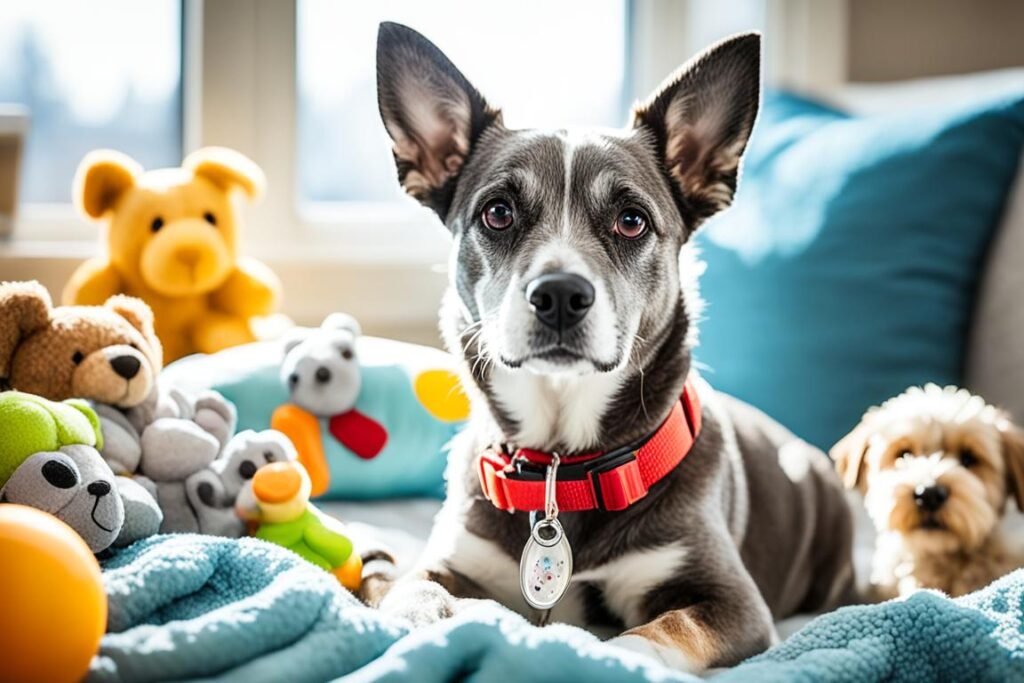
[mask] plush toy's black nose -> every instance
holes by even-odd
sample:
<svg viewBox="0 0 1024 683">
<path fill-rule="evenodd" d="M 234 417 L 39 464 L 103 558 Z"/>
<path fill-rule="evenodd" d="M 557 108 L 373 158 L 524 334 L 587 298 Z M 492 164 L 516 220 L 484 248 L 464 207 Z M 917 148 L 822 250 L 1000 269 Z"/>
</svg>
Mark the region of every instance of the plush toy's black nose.
<svg viewBox="0 0 1024 683">
<path fill-rule="evenodd" d="M 933 512 L 941 508 L 949 496 L 948 488 L 940 484 L 928 486 L 918 486 L 914 492 L 914 498 L 916 505 L 926 511 Z"/>
<path fill-rule="evenodd" d="M 109 483 L 105 481 L 100 480 L 90 483 L 87 487 L 87 492 L 93 496 L 100 497 L 107 495 L 111 491 L 111 487 Z"/>
<path fill-rule="evenodd" d="M 538 277 L 529 283 L 526 290 L 526 297 L 538 319 L 545 325 L 560 332 L 569 329 L 579 323 L 585 316 L 594 303 L 595 293 L 593 285 L 583 277 L 569 273 L 558 272 Z"/>
<path fill-rule="evenodd" d="M 331 377 L 331 372 L 328 368 L 324 366 L 320 366 L 316 371 L 314 376 L 316 381 L 319 383 L 326 383 L 330 381 Z"/>
<path fill-rule="evenodd" d="M 137 375 L 141 367 L 141 363 L 139 359 L 132 355 L 121 355 L 110 360 L 110 364 L 115 373 L 127 380 L 131 379 Z"/>
</svg>

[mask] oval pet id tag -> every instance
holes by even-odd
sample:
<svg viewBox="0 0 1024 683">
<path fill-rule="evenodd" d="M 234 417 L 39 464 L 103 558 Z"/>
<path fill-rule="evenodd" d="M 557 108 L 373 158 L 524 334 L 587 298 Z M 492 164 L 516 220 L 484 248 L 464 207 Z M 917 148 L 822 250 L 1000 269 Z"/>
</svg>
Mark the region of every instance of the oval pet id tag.
<svg viewBox="0 0 1024 683">
<path fill-rule="evenodd" d="M 561 525 L 556 518 L 538 520 L 532 529 L 530 538 L 524 548 L 520 566 L 520 583 L 522 592 L 527 602 L 536 609 L 545 610 L 552 608 L 562 597 L 570 582 L 572 571 L 572 552 Z"/>
<path fill-rule="evenodd" d="M 549 610 L 562 598 L 570 582 L 573 568 L 572 551 L 561 524 L 557 521 L 558 509 L 556 495 L 557 471 L 560 460 L 559 456 L 554 454 L 545 476 L 545 516 L 534 523 L 528 540 L 524 548 L 520 564 L 520 587 L 525 600 L 533 607 L 540 610 Z"/>
</svg>

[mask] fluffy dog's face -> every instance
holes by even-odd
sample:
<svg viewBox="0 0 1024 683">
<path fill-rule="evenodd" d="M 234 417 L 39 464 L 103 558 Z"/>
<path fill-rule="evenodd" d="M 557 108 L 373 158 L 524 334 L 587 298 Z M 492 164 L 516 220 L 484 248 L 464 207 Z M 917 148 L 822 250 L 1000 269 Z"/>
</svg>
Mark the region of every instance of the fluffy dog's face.
<svg viewBox="0 0 1024 683">
<path fill-rule="evenodd" d="M 635 108 L 633 127 L 620 131 L 514 130 L 435 46 L 410 28 L 383 23 L 378 40 L 378 95 L 382 117 L 393 143 L 400 181 L 409 193 L 437 212 L 454 237 L 449 273 L 462 318 L 483 358 L 510 371 L 522 369 L 546 375 L 603 373 L 623 369 L 643 342 L 657 337 L 675 311 L 680 294 L 679 250 L 701 221 L 729 204 L 735 189 L 738 164 L 756 115 L 759 93 L 759 37 L 742 35 L 713 47 L 677 73 L 644 104 Z"/>
<path fill-rule="evenodd" d="M 1019 505 L 1024 487 L 1024 437 L 1003 412 L 965 390 L 931 385 L 911 389 L 867 413 L 860 424 L 831 451 L 846 486 L 864 491 L 866 507 L 877 529 L 900 533 L 906 541 L 926 550 L 946 551 L 975 549 L 989 536 L 1002 515 L 1010 492 L 1016 493 Z"/>
</svg>

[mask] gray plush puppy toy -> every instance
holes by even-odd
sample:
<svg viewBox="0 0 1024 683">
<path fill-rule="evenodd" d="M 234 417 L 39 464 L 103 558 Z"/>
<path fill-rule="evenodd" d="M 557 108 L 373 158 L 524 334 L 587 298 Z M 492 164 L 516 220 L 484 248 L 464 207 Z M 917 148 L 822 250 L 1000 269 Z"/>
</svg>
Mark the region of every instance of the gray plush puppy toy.
<svg viewBox="0 0 1024 683">
<path fill-rule="evenodd" d="M 93 447 L 79 444 L 62 446 L 59 451 L 35 453 L 24 461 L 13 473 L 0 491 L 0 501 L 27 505 L 53 514 L 74 529 L 84 540 L 93 553 L 98 553 L 109 547 L 118 535 L 125 520 L 125 510 L 111 470 Z"/>
<path fill-rule="evenodd" d="M 251 481 L 258 469 L 269 463 L 297 459 L 297 452 L 289 439 L 281 433 L 274 430 L 255 431 L 245 430 L 235 435 L 225 447 L 221 455 L 209 467 L 193 474 L 186 482 L 186 490 L 190 502 L 197 513 L 200 528 L 203 533 L 225 536 L 241 536 L 245 530 L 245 523 L 236 512 L 236 501 L 251 499 Z"/>
</svg>

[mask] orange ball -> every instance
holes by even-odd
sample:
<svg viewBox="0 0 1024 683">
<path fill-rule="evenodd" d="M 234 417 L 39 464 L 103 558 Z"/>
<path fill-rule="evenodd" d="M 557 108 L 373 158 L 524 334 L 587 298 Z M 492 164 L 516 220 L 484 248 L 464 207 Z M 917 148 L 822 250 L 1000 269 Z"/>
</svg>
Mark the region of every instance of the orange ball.
<svg viewBox="0 0 1024 683">
<path fill-rule="evenodd" d="M 97 652 L 106 627 L 107 603 L 98 562 L 80 536 L 56 517 L 33 508 L 11 504 L 0 504 L 0 652 L 0 679 L 22 682 L 43 681 L 49 682 L 80 681 L 87 672 L 91 660 Z"/>
</svg>

